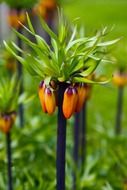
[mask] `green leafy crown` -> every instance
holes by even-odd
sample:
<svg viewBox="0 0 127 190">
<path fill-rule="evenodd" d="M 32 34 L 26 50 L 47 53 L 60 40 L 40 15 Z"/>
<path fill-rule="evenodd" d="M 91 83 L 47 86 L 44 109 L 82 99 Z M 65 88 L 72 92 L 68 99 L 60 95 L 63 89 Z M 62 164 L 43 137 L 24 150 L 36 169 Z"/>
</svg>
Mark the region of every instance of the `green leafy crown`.
<svg viewBox="0 0 127 190">
<path fill-rule="evenodd" d="M 40 77 L 41 80 L 50 79 L 54 79 L 60 82 L 79 82 L 92 83 L 96 83 L 97 81 L 88 80 L 88 76 L 92 74 L 95 70 L 101 61 L 104 59 L 106 47 L 115 43 L 120 39 L 116 39 L 111 41 L 104 41 L 104 38 L 108 33 L 107 27 L 103 28 L 102 30 L 97 32 L 95 36 L 89 37 L 85 37 L 80 35 L 76 25 L 70 28 L 70 26 L 64 17 L 63 14 L 59 13 L 58 31 L 57 34 L 53 32 L 42 18 L 40 18 L 40 22 L 43 28 L 51 38 L 51 45 L 49 46 L 43 38 L 37 34 L 36 34 L 29 17 L 27 13 L 28 29 L 26 26 L 22 25 L 26 31 L 30 34 L 35 37 L 35 43 L 30 40 L 22 34 L 14 30 L 17 36 L 22 39 L 22 41 L 26 43 L 31 50 L 31 51 L 27 52 L 21 49 L 13 42 L 12 42 L 10 47 L 5 41 L 4 43 L 7 49 L 25 66 L 31 75 L 35 76 Z M 19 56 L 19 52 L 23 53 L 23 57 Z M 99 82 L 103 84 L 103 81 Z"/>
</svg>

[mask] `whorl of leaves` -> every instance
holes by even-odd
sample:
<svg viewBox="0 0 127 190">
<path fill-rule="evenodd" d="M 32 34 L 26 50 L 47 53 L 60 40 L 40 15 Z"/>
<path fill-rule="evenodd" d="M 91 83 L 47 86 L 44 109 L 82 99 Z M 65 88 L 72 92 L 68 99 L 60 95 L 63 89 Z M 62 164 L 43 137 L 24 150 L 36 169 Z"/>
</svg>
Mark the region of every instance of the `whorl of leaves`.
<svg viewBox="0 0 127 190">
<path fill-rule="evenodd" d="M 31 52 L 27 52 L 19 48 L 16 44 L 12 42 L 10 47 L 5 41 L 4 43 L 6 47 L 27 69 L 31 75 L 38 77 L 42 80 L 48 79 L 49 82 L 53 78 L 61 82 L 78 82 L 93 83 L 97 83 L 97 81 L 89 80 L 88 76 L 92 74 L 105 56 L 106 48 L 120 40 L 118 39 L 108 41 L 104 41 L 105 35 L 106 37 L 109 32 L 106 27 L 99 31 L 92 37 L 88 37 L 79 35 L 79 31 L 77 30 L 77 26 L 70 27 L 70 25 L 63 16 L 60 11 L 59 16 L 58 32 L 57 34 L 53 32 L 42 18 L 40 18 L 40 22 L 43 28 L 48 34 L 51 38 L 51 46 L 49 46 L 43 38 L 36 33 L 34 29 L 30 20 L 29 16 L 27 14 L 28 28 L 22 25 L 27 32 L 35 38 L 35 42 L 30 41 L 29 39 L 15 30 L 16 35 L 31 49 Z M 18 51 L 23 53 L 23 57 L 18 56 Z M 104 83 L 102 81 L 98 83 Z"/>
</svg>

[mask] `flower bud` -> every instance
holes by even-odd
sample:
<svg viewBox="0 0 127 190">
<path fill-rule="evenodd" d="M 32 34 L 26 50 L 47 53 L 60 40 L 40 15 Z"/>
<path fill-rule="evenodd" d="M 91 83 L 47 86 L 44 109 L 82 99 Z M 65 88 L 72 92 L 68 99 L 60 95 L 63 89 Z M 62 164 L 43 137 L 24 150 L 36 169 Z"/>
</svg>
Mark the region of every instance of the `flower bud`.
<svg viewBox="0 0 127 190">
<path fill-rule="evenodd" d="M 122 87 L 126 85 L 127 85 L 127 74 L 125 73 L 115 73 L 113 77 L 113 83 L 117 86 Z"/>
<path fill-rule="evenodd" d="M 38 93 L 41 105 L 43 112 L 47 113 L 47 110 L 46 109 L 44 97 L 45 85 L 44 81 L 42 81 L 39 86 L 39 88 Z"/>
<path fill-rule="evenodd" d="M 1 116 L 0 119 L 0 128 L 4 133 L 8 133 L 10 130 L 14 122 L 11 116 L 12 115 L 3 115 L 5 116 Z"/>
<path fill-rule="evenodd" d="M 79 112 L 81 110 L 86 99 L 87 93 L 87 89 L 86 89 L 84 84 L 79 84 L 81 85 L 77 86 L 78 96 L 78 98 L 76 106 L 76 110 L 74 111 Z"/>
<path fill-rule="evenodd" d="M 62 107 L 64 116 L 66 117 L 64 118 L 68 118 L 66 119 L 70 118 L 75 111 L 76 107 L 78 94 L 77 93 L 77 89 L 74 87 L 71 86 L 67 88 L 64 93 L 63 103 Z"/>
<path fill-rule="evenodd" d="M 18 28 L 22 26 L 20 24 L 19 21 L 23 24 L 25 22 L 26 18 L 26 17 L 24 12 L 20 12 L 18 15 L 17 12 L 13 10 L 14 11 L 11 11 L 9 16 L 8 17 L 8 23 L 9 23 L 11 27 L 13 27 L 17 29 Z"/>
<path fill-rule="evenodd" d="M 44 93 L 44 100 L 46 109 L 49 114 L 50 114 L 54 113 L 56 106 L 56 101 L 54 92 L 52 91 L 50 87 L 46 87 Z"/>
<path fill-rule="evenodd" d="M 43 0 L 42 3 L 43 7 L 44 7 L 49 10 L 51 10 L 55 8 L 56 8 L 56 1 L 54 0 Z"/>
</svg>

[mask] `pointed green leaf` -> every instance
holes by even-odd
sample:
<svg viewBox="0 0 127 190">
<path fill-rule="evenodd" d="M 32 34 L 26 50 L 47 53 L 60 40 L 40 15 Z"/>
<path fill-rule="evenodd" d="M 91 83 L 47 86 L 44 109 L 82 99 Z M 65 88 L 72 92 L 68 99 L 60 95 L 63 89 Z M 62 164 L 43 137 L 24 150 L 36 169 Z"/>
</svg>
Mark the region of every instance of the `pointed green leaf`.
<svg viewBox="0 0 127 190">
<path fill-rule="evenodd" d="M 86 70 L 84 70 L 84 71 L 80 73 L 80 77 L 81 76 L 85 77 L 93 73 L 97 67 L 101 60 L 100 58 L 100 60 L 95 62 L 96 61 L 91 61 L 90 63 L 86 64 Z"/>
<path fill-rule="evenodd" d="M 23 63 L 24 59 L 16 54 L 9 46 L 4 40 L 4 44 L 7 50 L 15 57 L 16 57 L 16 58 L 19 62 Z"/>
<path fill-rule="evenodd" d="M 29 40 L 29 39 L 22 34 L 18 32 L 14 29 L 13 29 L 17 36 L 21 38 L 21 40 L 22 40 L 28 45 L 33 48 L 33 47 L 37 47 L 37 45 Z"/>
<path fill-rule="evenodd" d="M 118 40 L 119 42 L 121 38 L 120 38 L 113 40 L 99 43 L 97 45 L 98 47 L 105 46 L 109 46 L 114 44 L 118 42 Z"/>
<path fill-rule="evenodd" d="M 31 31 L 35 34 L 35 31 L 29 17 L 28 13 L 26 13 L 28 25 Z"/>
<path fill-rule="evenodd" d="M 40 17 L 39 16 L 42 27 L 50 36 L 51 37 L 56 40 L 58 40 L 57 36 L 49 27 L 44 20 Z"/>
<path fill-rule="evenodd" d="M 74 77 L 73 80 L 75 82 L 81 82 L 91 84 L 106 84 L 112 79 L 110 79 L 103 81 L 95 81 L 82 77 Z"/>
<path fill-rule="evenodd" d="M 50 49 L 48 45 L 43 38 L 42 39 L 39 35 L 35 35 L 35 37 L 37 41 L 37 43 L 40 48 L 41 49 L 46 52 L 47 56 L 49 55 L 50 51 Z"/>
</svg>

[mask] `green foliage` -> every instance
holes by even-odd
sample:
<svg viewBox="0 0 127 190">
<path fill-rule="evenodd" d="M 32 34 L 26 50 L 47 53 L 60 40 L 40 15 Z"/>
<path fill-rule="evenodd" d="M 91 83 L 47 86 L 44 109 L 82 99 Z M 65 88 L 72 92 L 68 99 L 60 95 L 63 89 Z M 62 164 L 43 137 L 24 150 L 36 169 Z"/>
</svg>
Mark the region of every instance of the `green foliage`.
<svg viewBox="0 0 127 190">
<path fill-rule="evenodd" d="M 28 38 L 14 30 L 16 34 L 21 40 L 25 42 L 32 51 L 28 52 L 21 50 L 17 45 L 12 42 L 11 47 L 12 45 L 13 49 L 5 42 L 4 43 L 7 49 L 25 66 L 31 75 L 38 77 L 42 80 L 48 78 L 52 78 L 61 82 L 65 81 L 68 82 L 77 82 L 94 83 L 94 81 L 86 79 L 88 76 L 94 72 L 96 68 L 99 64 L 104 59 L 106 52 L 106 48 L 120 40 L 116 39 L 111 41 L 104 41 L 105 36 L 107 36 L 108 32 L 107 27 L 97 32 L 95 36 L 89 37 L 79 37 L 77 28 L 76 26 L 70 27 L 69 25 L 61 13 L 59 13 L 59 19 L 58 34 L 56 34 L 51 30 L 43 19 L 39 19 L 43 28 L 48 34 L 51 38 L 51 47 L 47 44 L 43 38 L 36 34 L 28 15 L 27 14 L 28 27 L 30 28 L 26 28 L 23 24 L 24 29 L 30 34 L 35 37 L 36 42 L 31 42 Z M 17 53 L 19 50 L 25 56 L 20 57 Z M 104 82 L 99 82 L 102 83 Z"/>
<path fill-rule="evenodd" d="M 22 1 L 16 0 L 18 1 L 12 0 L 4 0 L 2 1 L 6 3 L 12 8 L 21 9 L 26 8 L 24 9 L 28 8 L 32 8 L 38 1 L 39 0 L 20 0 Z"/>
<path fill-rule="evenodd" d="M 8 78 L 1 78 L 0 85 L 0 113 L 8 113 L 12 111 L 15 111 L 18 103 L 19 89 L 19 82 L 17 82 L 16 76 L 13 76 L 11 79 L 11 80 Z"/>
</svg>

